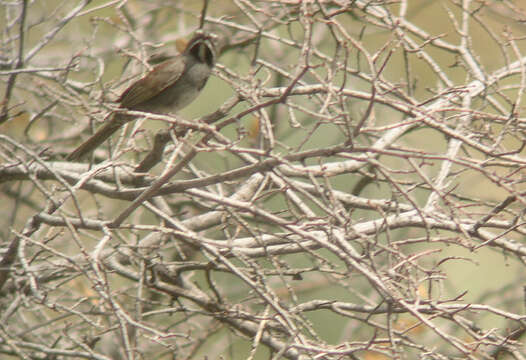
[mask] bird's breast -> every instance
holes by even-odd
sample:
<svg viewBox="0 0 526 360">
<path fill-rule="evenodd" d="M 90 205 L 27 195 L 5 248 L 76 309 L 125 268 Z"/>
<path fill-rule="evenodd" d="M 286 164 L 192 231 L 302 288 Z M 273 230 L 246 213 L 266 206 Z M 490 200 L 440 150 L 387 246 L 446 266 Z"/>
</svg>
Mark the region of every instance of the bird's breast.
<svg viewBox="0 0 526 360">
<path fill-rule="evenodd" d="M 195 100 L 206 83 L 212 70 L 206 64 L 198 63 L 193 63 L 187 67 L 181 76 L 171 85 L 166 88 L 157 95 L 137 107 L 138 110 L 165 114 L 177 111 L 185 107 Z"/>
</svg>

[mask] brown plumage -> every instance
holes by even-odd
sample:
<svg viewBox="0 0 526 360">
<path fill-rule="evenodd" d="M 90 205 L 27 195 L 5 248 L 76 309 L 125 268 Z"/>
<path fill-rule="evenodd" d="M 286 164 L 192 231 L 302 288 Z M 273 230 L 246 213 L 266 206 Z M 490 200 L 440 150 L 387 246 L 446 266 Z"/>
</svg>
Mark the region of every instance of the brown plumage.
<svg viewBox="0 0 526 360">
<path fill-rule="evenodd" d="M 183 53 L 156 66 L 144 77 L 134 83 L 125 90 L 118 100 L 120 108 L 162 114 L 167 114 L 182 109 L 196 98 L 206 83 L 215 62 L 215 54 L 213 45 L 209 36 L 199 33 L 189 42 Z M 109 117 L 108 122 L 101 127 L 88 139 L 67 156 L 67 160 L 77 160 L 91 153 L 123 125 L 136 117 L 128 115 L 116 113 Z"/>
</svg>

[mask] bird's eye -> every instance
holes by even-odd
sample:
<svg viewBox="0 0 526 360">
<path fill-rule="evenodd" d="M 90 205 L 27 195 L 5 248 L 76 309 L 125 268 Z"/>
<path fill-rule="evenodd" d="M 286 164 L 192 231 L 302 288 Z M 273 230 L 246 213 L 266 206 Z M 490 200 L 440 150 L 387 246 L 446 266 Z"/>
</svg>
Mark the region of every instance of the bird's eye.
<svg viewBox="0 0 526 360">
<path fill-rule="evenodd" d="M 211 67 L 213 67 L 214 63 L 214 55 L 211 49 L 207 44 L 203 43 L 199 43 L 197 46 L 197 56 L 198 60 L 207 64 Z"/>
</svg>

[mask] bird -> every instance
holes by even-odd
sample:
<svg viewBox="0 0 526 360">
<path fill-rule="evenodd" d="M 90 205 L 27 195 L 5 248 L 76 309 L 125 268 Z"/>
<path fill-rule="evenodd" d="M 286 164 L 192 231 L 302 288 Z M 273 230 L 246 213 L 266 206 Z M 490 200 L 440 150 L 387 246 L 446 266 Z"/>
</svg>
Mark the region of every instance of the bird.
<svg viewBox="0 0 526 360">
<path fill-rule="evenodd" d="M 159 114 L 168 114 L 184 108 L 197 98 L 207 81 L 215 64 L 216 52 L 211 35 L 199 31 L 188 43 L 183 52 L 163 62 L 156 66 L 142 78 L 131 84 L 121 95 L 117 101 L 120 109 L 148 112 Z M 134 120 L 136 116 L 115 112 L 104 125 L 99 128 L 92 136 L 68 155 L 66 159 L 70 161 L 78 160 L 91 153 L 127 122 Z"/>
</svg>

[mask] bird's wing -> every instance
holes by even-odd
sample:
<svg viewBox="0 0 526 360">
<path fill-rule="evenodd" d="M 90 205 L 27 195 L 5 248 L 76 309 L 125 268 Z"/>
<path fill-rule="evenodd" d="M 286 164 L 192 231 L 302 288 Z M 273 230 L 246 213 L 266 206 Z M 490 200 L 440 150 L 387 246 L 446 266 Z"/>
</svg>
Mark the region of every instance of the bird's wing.
<svg viewBox="0 0 526 360">
<path fill-rule="evenodd" d="M 175 58 L 166 61 L 158 65 L 143 78 L 137 81 L 131 85 L 123 92 L 118 101 L 121 105 L 122 108 L 132 109 L 137 106 L 154 97 L 178 80 L 184 70 L 185 62 L 179 58 Z"/>
</svg>

